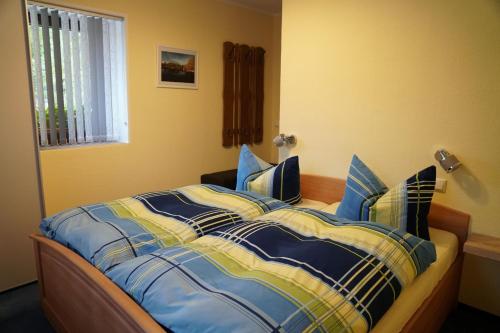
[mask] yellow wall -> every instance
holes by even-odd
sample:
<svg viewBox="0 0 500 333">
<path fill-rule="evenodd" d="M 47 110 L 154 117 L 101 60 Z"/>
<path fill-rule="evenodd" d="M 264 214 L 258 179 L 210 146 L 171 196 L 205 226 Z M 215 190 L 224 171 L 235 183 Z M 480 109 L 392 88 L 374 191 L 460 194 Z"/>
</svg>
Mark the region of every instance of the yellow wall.
<svg viewBox="0 0 500 333">
<path fill-rule="evenodd" d="M 0 1 L 0 44 L 4 46 L 0 61 L 0 140 L 2 144 L 0 160 L 0 291 L 7 289 L 32 281 L 36 279 L 33 251 L 28 235 L 36 231 L 41 218 L 40 194 L 36 161 L 36 149 L 33 132 L 33 123 L 30 100 L 29 79 L 28 75 L 24 25 L 22 18 L 22 2 L 18 0 Z"/>
<path fill-rule="evenodd" d="M 278 51 L 274 52 L 271 59 L 273 68 L 272 70 L 271 87 L 273 96 L 272 103 L 272 120 L 271 124 L 272 126 L 270 130 L 272 134 L 271 139 L 279 134 L 279 121 L 280 113 L 279 115 L 280 105 L 280 85 L 281 83 L 280 78 L 281 70 L 280 72 L 281 58 L 281 36 L 282 20 L 281 16 L 273 16 L 273 48 Z M 272 144 L 270 160 L 277 163 L 279 159 L 278 153 L 278 149 Z"/>
<path fill-rule="evenodd" d="M 393 185 L 430 164 L 436 164 L 432 154 L 440 146 L 447 148 L 463 162 L 464 167 L 449 175 L 438 167 L 438 177 L 448 179 L 447 194 L 435 194 L 435 201 L 472 214 L 472 232 L 500 236 L 500 221 L 498 217 L 500 194 L 500 3 L 496 0 L 428 0 L 400 1 L 284 0 L 283 9 L 280 131 L 298 135 L 298 144 L 290 153 L 300 155 L 301 169 L 306 172 L 345 178 L 352 154 L 356 153 L 389 185 Z M 470 283 L 465 280 L 461 299 L 492 312 L 498 311 L 498 288 L 467 288 Z M 480 305 L 465 294 L 473 292 L 484 294 L 475 297 L 486 300 Z M 486 293 L 496 295 L 496 304 L 488 303 Z M 474 267 L 466 262 L 465 271 L 474 271 Z M 497 282 L 500 278 L 496 275 L 487 278 Z"/>
<path fill-rule="evenodd" d="M 298 134 L 298 145 L 292 152 L 300 155 L 303 171 L 345 178 L 352 153 L 356 153 L 389 185 L 393 185 L 430 164 L 435 164 L 433 153 L 437 147 L 444 146 L 464 163 L 464 168 L 448 175 L 439 167 L 437 176 L 448 180 L 447 194 L 435 194 L 435 200 L 472 214 L 472 231 L 500 236 L 500 223 L 497 217 L 500 192 L 500 2 L 494 0 L 402 1 L 387 0 L 370 2 L 318 0 L 310 1 L 284 0 L 283 21 L 280 130 Z"/>
<path fill-rule="evenodd" d="M 275 159 L 271 142 L 276 130 L 273 125 L 279 111 L 279 32 L 276 17 L 213 0 L 172 0 L 142 1 L 100 0 L 72 0 L 57 3 L 117 13 L 127 17 L 127 45 L 130 143 L 67 149 L 47 150 L 41 152 L 42 173 L 47 215 L 72 206 L 117 198 L 147 191 L 163 189 L 199 182 L 199 176 L 204 173 L 218 171 L 236 167 L 239 150 L 222 148 L 222 43 L 227 40 L 263 47 L 266 51 L 264 115 L 265 119 L 264 144 L 253 146 L 256 153 L 268 160 Z M 163 45 L 199 51 L 199 90 L 156 88 L 156 45 Z"/>
</svg>

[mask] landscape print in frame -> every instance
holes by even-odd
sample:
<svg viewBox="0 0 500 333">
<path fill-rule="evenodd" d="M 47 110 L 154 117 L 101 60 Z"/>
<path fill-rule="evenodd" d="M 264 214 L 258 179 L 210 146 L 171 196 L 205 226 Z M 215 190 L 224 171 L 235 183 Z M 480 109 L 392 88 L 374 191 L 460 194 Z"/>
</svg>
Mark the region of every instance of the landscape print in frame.
<svg viewBox="0 0 500 333">
<path fill-rule="evenodd" d="M 198 56 L 196 51 L 174 48 L 163 46 L 158 46 L 158 87 L 164 87 L 198 89 Z"/>
</svg>

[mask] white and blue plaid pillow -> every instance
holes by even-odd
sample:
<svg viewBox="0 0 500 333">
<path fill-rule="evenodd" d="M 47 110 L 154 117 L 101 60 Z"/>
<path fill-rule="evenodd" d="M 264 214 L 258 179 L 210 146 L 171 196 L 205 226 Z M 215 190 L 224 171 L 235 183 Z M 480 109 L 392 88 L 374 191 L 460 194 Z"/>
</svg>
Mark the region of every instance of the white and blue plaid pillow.
<svg viewBox="0 0 500 333">
<path fill-rule="evenodd" d="M 298 156 L 290 157 L 276 166 L 271 165 L 254 155 L 246 145 L 242 145 L 241 149 L 238 167 L 236 190 L 243 191 L 249 191 L 272 197 L 290 204 L 295 204 L 301 201 L 300 186 L 300 174 Z"/>
<path fill-rule="evenodd" d="M 430 166 L 395 186 L 382 196 L 370 209 L 369 220 L 375 222 L 389 225 L 412 234 L 423 239 L 430 240 L 427 217 L 429 212 L 435 187 L 436 173 L 436 166 Z"/>
</svg>

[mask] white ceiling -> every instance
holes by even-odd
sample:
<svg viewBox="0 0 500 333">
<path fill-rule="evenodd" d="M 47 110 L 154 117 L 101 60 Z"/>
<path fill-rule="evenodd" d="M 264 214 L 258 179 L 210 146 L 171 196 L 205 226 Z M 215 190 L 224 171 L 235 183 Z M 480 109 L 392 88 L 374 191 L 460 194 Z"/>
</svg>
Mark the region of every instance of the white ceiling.
<svg viewBox="0 0 500 333">
<path fill-rule="evenodd" d="M 224 2 L 244 7 L 252 9 L 269 14 L 274 15 L 281 15 L 281 10 L 282 0 L 223 0 Z"/>
</svg>

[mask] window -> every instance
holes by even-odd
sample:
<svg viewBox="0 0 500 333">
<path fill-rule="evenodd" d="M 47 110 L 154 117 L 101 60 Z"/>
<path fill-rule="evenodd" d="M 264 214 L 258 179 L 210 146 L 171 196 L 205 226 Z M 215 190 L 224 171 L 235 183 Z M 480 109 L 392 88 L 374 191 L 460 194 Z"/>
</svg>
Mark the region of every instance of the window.
<svg viewBox="0 0 500 333">
<path fill-rule="evenodd" d="M 103 16 L 69 9 L 48 7 L 33 3 L 28 3 L 28 25 L 35 110 L 37 122 L 39 143 L 41 147 L 70 145 L 97 142 L 128 142 L 128 133 L 124 31 L 124 22 L 122 18 Z"/>
</svg>

